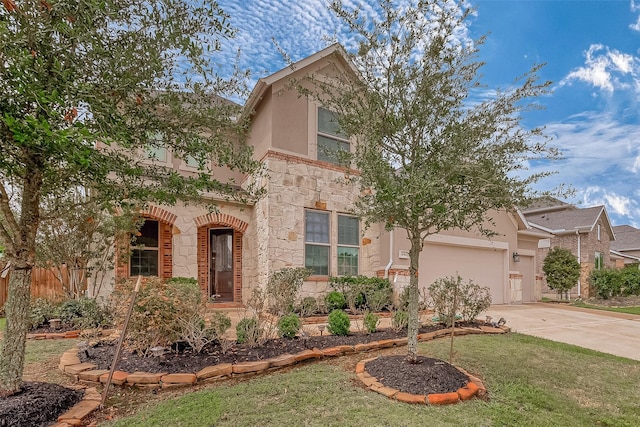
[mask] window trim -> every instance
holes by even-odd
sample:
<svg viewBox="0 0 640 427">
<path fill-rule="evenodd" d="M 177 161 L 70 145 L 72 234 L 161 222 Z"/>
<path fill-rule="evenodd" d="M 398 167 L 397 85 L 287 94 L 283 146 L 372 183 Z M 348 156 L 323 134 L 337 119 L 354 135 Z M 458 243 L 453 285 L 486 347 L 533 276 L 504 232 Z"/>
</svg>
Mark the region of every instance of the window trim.
<svg viewBox="0 0 640 427">
<path fill-rule="evenodd" d="M 307 246 L 319 246 L 328 248 L 327 270 L 327 274 L 317 274 L 313 271 L 312 275 L 317 276 L 330 276 L 332 266 L 331 259 L 332 246 L 331 239 L 332 229 L 331 224 L 332 220 L 331 216 L 331 212 L 311 209 L 304 209 L 304 258 L 305 268 L 312 269 L 314 267 L 307 267 Z M 309 213 L 316 213 L 326 215 L 327 219 L 328 230 L 327 235 L 328 239 L 328 243 L 318 242 L 311 242 L 308 240 L 307 215 Z"/>
<path fill-rule="evenodd" d="M 161 242 L 162 236 L 161 237 L 162 230 L 161 223 L 159 220 L 151 218 L 145 218 L 145 222 L 155 222 L 157 229 L 157 246 L 148 246 L 145 244 L 135 245 L 131 245 L 131 252 L 129 256 L 129 277 L 137 276 L 140 275 L 140 272 L 134 274 L 132 270 L 134 266 L 133 260 L 134 252 L 135 250 L 144 251 L 152 251 L 156 252 L 156 274 L 151 274 L 147 275 L 141 274 L 145 277 L 149 277 L 152 276 L 161 277 L 162 265 L 161 266 L 162 259 L 161 254 L 162 240 Z"/>
<path fill-rule="evenodd" d="M 346 144 L 348 148 L 347 152 L 351 152 L 352 148 L 351 140 L 349 138 L 335 134 L 328 133 L 320 131 L 320 122 L 319 118 L 321 109 L 335 115 L 336 113 L 328 109 L 321 106 L 317 106 L 315 113 L 316 122 L 315 143 L 315 152 L 316 160 L 325 162 L 333 164 L 339 166 L 345 166 L 338 162 L 338 158 L 334 161 L 327 159 L 320 159 L 320 147 L 319 138 L 320 136 L 327 139 L 338 142 L 336 144 Z"/>
<path fill-rule="evenodd" d="M 171 151 L 167 146 L 164 141 L 165 137 L 163 133 L 158 131 L 159 132 L 149 132 L 147 137 L 147 141 L 153 140 L 156 142 L 157 148 L 163 149 L 165 153 L 165 160 L 157 159 L 150 155 L 149 150 L 151 148 L 155 149 L 154 144 L 149 142 L 147 142 L 141 150 L 142 159 L 146 163 L 154 164 L 163 166 L 167 166 L 171 167 L 173 164 L 173 156 Z"/>
<path fill-rule="evenodd" d="M 357 216 L 353 215 L 345 214 L 341 213 L 337 213 L 337 222 L 336 257 L 336 272 L 337 276 L 351 276 L 349 275 L 357 276 L 360 271 L 360 220 Z M 356 244 L 350 244 L 340 243 L 339 239 L 340 233 L 340 217 L 351 218 L 357 220 L 357 231 Z M 344 248 L 357 249 L 356 268 L 355 274 L 340 274 L 340 248 Z"/>
</svg>

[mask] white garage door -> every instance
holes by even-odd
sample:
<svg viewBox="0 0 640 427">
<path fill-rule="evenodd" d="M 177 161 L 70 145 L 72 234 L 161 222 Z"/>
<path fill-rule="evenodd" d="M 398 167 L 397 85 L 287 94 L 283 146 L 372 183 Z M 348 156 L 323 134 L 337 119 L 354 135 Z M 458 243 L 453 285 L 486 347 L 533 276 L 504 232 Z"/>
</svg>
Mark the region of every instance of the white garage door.
<svg viewBox="0 0 640 427">
<path fill-rule="evenodd" d="M 429 243 L 424 247 L 420 258 L 419 275 L 420 287 L 427 287 L 439 278 L 459 274 L 463 280 L 470 280 L 481 286 L 490 287 L 493 304 L 505 304 L 505 288 L 508 283 L 505 266 L 505 249 L 477 248 Z"/>
</svg>

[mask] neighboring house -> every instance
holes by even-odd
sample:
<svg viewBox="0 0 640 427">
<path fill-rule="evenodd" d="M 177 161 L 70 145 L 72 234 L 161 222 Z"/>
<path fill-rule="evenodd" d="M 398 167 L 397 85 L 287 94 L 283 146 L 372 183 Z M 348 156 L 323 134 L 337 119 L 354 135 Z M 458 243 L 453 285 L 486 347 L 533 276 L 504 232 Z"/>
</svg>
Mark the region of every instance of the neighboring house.
<svg viewBox="0 0 640 427">
<path fill-rule="evenodd" d="M 254 154 L 266 167 L 268 174 L 262 181 L 267 194 L 254 203 L 241 204 L 221 201 L 215 214 L 200 206 L 152 206 L 143 213 L 146 220 L 137 239 L 145 248 L 134 250 L 128 262 L 118 263 L 115 275 L 120 278 L 141 274 L 146 275 L 196 277 L 203 292 L 217 304 L 240 305 L 250 297 L 253 289 L 265 287 L 270 274 L 285 267 L 307 267 L 314 272 L 301 288 L 304 295 L 320 296 L 328 290 L 328 276 L 347 275 L 385 276 L 390 278 L 398 292 L 408 283 L 408 255 L 409 243 L 404 230 L 385 231 L 383 224 L 376 224 L 365 230 L 363 222 L 351 214 L 359 189 L 337 181 L 355 172 L 340 166 L 326 149 L 353 150 L 352 142 L 336 130 L 332 113 L 290 87 L 291 80 L 311 73 L 328 78 L 351 67 L 339 46 L 334 45 L 258 81 L 245 107 L 253 113 L 249 142 L 254 148 Z M 429 237 L 421 254 L 420 285 L 423 289 L 440 277 L 458 274 L 481 285 L 490 287 L 494 304 L 540 300 L 540 287 L 536 280 L 537 251 L 539 239 L 550 237 L 547 233 L 530 227 L 520 212 L 515 209 L 510 212 L 494 212 L 497 236 L 489 239 L 473 233 L 454 230 Z M 170 161 L 171 153 L 160 153 L 169 166 L 190 174 L 189 166 L 178 160 Z M 235 182 L 242 183 L 249 177 L 235 176 Z"/>
<path fill-rule="evenodd" d="M 581 266 L 581 276 L 579 282 L 569 292 L 571 297 L 589 298 L 590 294 L 588 278 L 591 270 L 615 266 L 615 260 L 611 258 L 610 250 L 611 244 L 616 238 L 610 219 L 604 206 L 581 208 L 549 198 L 541 201 L 523 210 L 523 214 L 530 225 L 535 229 L 549 233 L 553 235 L 549 240 L 541 240 L 538 249 L 538 274 L 542 274 L 542 266 L 549 249 L 555 247 L 561 247 L 570 250 L 577 258 Z M 549 289 L 545 282 L 543 289 L 543 295 L 556 296 L 556 291 Z"/>
<path fill-rule="evenodd" d="M 613 229 L 616 237 L 615 241 L 611 242 L 610 250 L 612 257 L 616 257 L 616 267 L 622 267 L 631 264 L 640 264 L 640 229 L 638 229 L 628 225 L 622 225 L 620 226 L 614 226 Z"/>
</svg>

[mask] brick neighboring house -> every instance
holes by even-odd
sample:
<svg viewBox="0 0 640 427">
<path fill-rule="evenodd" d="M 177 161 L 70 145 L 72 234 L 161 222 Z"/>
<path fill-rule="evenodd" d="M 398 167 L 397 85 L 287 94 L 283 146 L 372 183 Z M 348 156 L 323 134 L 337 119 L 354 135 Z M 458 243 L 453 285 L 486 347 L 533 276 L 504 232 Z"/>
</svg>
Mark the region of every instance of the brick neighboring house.
<svg viewBox="0 0 640 427">
<path fill-rule="evenodd" d="M 616 267 L 624 267 L 625 265 L 640 264 L 640 229 L 627 225 L 621 225 L 619 226 L 614 226 L 613 229 L 616 237 L 615 241 L 611 242 L 610 250 L 612 259 L 616 259 Z"/>
<path fill-rule="evenodd" d="M 270 274 L 286 267 L 305 267 L 313 270 L 313 275 L 303 284 L 302 295 L 321 296 L 328 290 L 328 276 L 347 275 L 385 276 L 390 278 L 397 293 L 407 284 L 409 265 L 408 255 L 409 243 L 404 230 L 387 231 L 382 223 L 365 228 L 361 220 L 350 214 L 360 189 L 338 182 L 354 171 L 341 167 L 327 149 L 354 150 L 354 142 L 340 133 L 331 112 L 311 100 L 300 96 L 290 82 L 312 73 L 322 79 L 331 79 L 339 73 L 354 71 L 339 45 L 333 45 L 258 81 L 245 105 L 246 110 L 252 112 L 252 123 L 248 143 L 254 147 L 254 156 L 269 172 L 262 182 L 267 194 L 256 202 L 244 204 L 219 201 L 217 214 L 197 205 L 151 206 L 144 212 L 145 222 L 138 240 L 145 244 L 144 249 L 134 249 L 128 263 L 120 263 L 114 275 L 121 278 L 143 275 L 196 277 L 206 297 L 216 296 L 215 303 L 241 305 L 251 296 L 253 289 L 265 287 Z M 424 289 L 438 277 L 460 275 L 490 289 L 494 303 L 516 303 L 540 300 L 540 286 L 536 278 L 538 240 L 549 235 L 528 225 L 518 209 L 492 213 L 497 235 L 490 239 L 473 232 L 453 230 L 430 236 L 421 255 L 420 288 Z M 165 167 L 172 167 L 185 174 L 197 172 L 167 151 L 161 157 Z M 235 176 L 229 171 L 216 171 L 218 177 L 228 176 L 241 185 L 251 177 Z"/>
<path fill-rule="evenodd" d="M 581 266 L 581 276 L 576 286 L 569 291 L 569 295 L 573 298 L 578 297 L 587 298 L 591 296 L 588 278 L 590 273 L 594 268 L 615 267 L 616 261 L 612 259 L 610 251 L 612 242 L 616 241 L 616 236 L 605 207 L 601 206 L 582 208 L 553 199 L 545 199 L 522 211 L 528 223 L 534 228 L 554 235 L 550 239 L 540 240 L 538 248 L 538 274 L 543 275 L 542 268 L 545 258 L 550 249 L 554 247 L 561 247 L 570 250 L 577 258 Z M 544 280 L 542 290 L 543 296 L 556 297 L 558 292 L 549 288 Z"/>
</svg>

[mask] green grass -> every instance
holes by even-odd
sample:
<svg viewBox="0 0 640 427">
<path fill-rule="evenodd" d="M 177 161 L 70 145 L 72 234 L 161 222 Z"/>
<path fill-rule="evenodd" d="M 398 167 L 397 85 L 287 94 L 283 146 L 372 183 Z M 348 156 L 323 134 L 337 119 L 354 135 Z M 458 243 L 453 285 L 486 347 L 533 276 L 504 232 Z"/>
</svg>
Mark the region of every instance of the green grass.
<svg viewBox="0 0 640 427">
<path fill-rule="evenodd" d="M 111 426 L 306 426 L 422 426 L 426 425 L 449 426 L 635 426 L 640 425 L 639 389 L 640 377 L 640 363 L 634 361 L 581 348 L 514 333 L 501 336 L 469 336 L 457 338 L 455 342 L 456 364 L 481 377 L 490 392 L 488 401 L 476 399 L 456 405 L 435 407 L 402 404 L 361 388 L 355 380 L 355 374 L 327 361 L 299 366 L 286 372 L 276 372 L 232 385 L 224 384 L 157 403 L 133 416 L 117 420 Z M 448 359 L 449 341 L 443 339 L 420 344 L 420 353 L 434 357 Z M 361 360 L 371 355 L 359 355 Z"/>
<path fill-rule="evenodd" d="M 585 303 L 581 301 L 576 301 L 571 305 L 578 307 L 594 309 L 609 311 L 615 312 L 624 313 L 635 315 L 640 315 L 640 306 L 620 307 L 610 307 L 593 305 Z"/>
<path fill-rule="evenodd" d="M 6 327 L 6 318 L 2 317 L 1 319 L 0 317 L 0 331 L 4 331 Z"/>
</svg>

